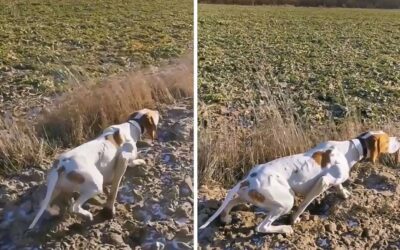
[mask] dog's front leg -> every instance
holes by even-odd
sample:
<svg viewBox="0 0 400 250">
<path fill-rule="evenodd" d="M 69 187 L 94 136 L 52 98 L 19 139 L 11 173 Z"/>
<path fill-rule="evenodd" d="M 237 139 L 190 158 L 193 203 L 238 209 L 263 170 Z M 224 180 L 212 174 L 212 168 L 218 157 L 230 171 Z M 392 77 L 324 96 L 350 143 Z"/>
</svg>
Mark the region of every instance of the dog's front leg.
<svg viewBox="0 0 400 250">
<path fill-rule="evenodd" d="M 113 177 L 110 193 L 107 198 L 107 201 L 103 211 L 107 217 L 113 217 L 115 214 L 115 209 L 114 205 L 117 195 L 119 186 L 123 176 L 125 172 L 129 162 L 133 156 L 132 151 L 133 153 L 134 147 L 131 143 L 124 143 L 121 148 L 119 153 L 118 154 L 117 159 L 115 164 L 115 168 L 114 179 Z"/>
</svg>

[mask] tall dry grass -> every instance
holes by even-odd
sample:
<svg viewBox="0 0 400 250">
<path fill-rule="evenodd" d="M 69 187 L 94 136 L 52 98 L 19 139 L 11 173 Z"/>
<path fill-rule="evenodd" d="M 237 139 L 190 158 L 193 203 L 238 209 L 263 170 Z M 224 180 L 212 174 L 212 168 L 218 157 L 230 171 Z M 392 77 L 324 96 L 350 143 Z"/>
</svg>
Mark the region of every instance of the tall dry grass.
<svg viewBox="0 0 400 250">
<path fill-rule="evenodd" d="M 137 72 L 133 72 L 122 76 L 110 78 L 99 85 L 87 84 L 76 88 L 58 102 L 51 112 L 42 117 L 38 122 L 37 129 L 42 137 L 46 137 L 51 140 L 56 140 L 64 147 L 68 147 L 79 144 L 97 135 L 105 128 L 113 124 L 125 122 L 129 114 L 141 108 L 156 108 L 159 103 L 172 103 L 176 100 L 181 98 L 193 96 L 193 85 L 192 62 L 191 58 L 187 57 L 159 69 L 147 69 Z"/>
<path fill-rule="evenodd" d="M 15 173 L 23 167 L 32 166 L 40 166 L 46 161 L 46 157 L 53 154 L 56 150 L 56 147 L 51 145 L 44 139 L 36 136 L 35 132 L 29 124 L 10 124 L 0 120 L 0 176 L 9 175 Z"/>
<path fill-rule="evenodd" d="M 392 135 L 396 135 L 400 136 L 400 131 L 398 125 L 394 124 L 388 124 L 383 127 L 376 127 L 375 125 L 363 123 L 355 116 L 349 117 L 339 123 L 331 121 L 319 126 L 317 125 L 312 126 L 304 123 L 300 120 L 296 120 L 296 115 L 288 103 L 277 102 L 271 92 L 268 97 L 267 113 L 258 117 L 258 121 L 256 125 L 250 128 L 244 129 L 239 125 L 230 119 L 218 119 L 218 125 L 207 120 L 207 127 L 200 127 L 198 139 L 198 164 L 199 180 L 200 184 L 206 184 L 212 181 L 220 183 L 227 187 L 230 187 L 246 174 L 254 165 L 267 162 L 277 158 L 298 153 L 304 152 L 321 142 L 328 140 L 348 140 L 368 130 L 383 130 Z M 385 158 L 386 164 L 395 164 L 391 158 Z M 203 110 L 199 113 L 208 113 L 207 110 Z"/>
<path fill-rule="evenodd" d="M 64 149 L 78 145 L 98 135 L 102 130 L 110 125 L 126 121 L 128 115 L 139 109 L 146 108 L 156 108 L 161 104 L 170 104 L 181 98 L 193 97 L 193 68 L 192 59 L 190 55 L 160 68 L 150 68 L 139 71 L 128 73 L 124 75 L 110 78 L 100 83 L 84 83 L 73 88 L 70 92 L 65 94 L 44 114 L 40 116 L 35 124 L 28 122 L 17 124 L 0 123 L 0 175 L 8 175 L 14 173 L 22 168 L 35 166 L 40 168 L 49 158 L 53 158 L 59 148 Z"/>
</svg>

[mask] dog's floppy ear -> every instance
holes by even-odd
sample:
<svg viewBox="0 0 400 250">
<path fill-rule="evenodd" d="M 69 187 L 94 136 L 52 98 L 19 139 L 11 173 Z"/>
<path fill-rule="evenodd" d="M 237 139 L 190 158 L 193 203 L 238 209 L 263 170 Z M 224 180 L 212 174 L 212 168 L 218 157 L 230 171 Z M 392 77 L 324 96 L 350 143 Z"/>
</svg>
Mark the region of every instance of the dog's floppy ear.
<svg viewBox="0 0 400 250">
<path fill-rule="evenodd" d="M 157 127 L 153 118 L 150 114 L 149 115 L 148 113 L 143 116 L 143 125 L 146 131 L 153 141 L 156 137 L 156 133 Z"/>
<path fill-rule="evenodd" d="M 380 145 L 379 147 L 379 142 L 378 138 L 374 136 L 370 136 L 367 140 L 368 150 L 369 148 L 370 154 L 370 161 L 371 159 L 372 163 L 375 163 L 376 161 L 379 157 L 380 151 L 379 153 Z"/>
<path fill-rule="evenodd" d="M 382 134 L 384 135 L 379 136 L 378 140 L 378 144 L 379 148 L 378 150 L 379 154 L 388 153 L 389 153 L 389 136 L 386 134 Z"/>
</svg>

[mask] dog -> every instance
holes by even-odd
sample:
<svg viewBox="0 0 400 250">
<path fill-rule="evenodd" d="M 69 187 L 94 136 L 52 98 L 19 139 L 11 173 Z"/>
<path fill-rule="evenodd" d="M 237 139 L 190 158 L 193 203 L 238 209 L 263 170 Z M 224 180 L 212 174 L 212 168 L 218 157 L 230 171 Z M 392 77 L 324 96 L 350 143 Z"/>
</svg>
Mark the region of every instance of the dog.
<svg viewBox="0 0 400 250">
<path fill-rule="evenodd" d="M 81 207 L 85 202 L 96 195 L 103 192 L 103 185 L 111 185 L 111 190 L 103 210 L 107 214 L 112 217 L 115 213 L 115 209 L 114 205 L 120 183 L 128 165 L 131 164 L 141 164 L 145 163 L 142 159 L 137 159 L 137 150 L 136 143 L 145 132 L 155 141 L 157 128 L 160 116 L 158 111 L 147 109 L 142 109 L 130 115 L 127 122 L 106 128 L 100 136 L 69 151 L 62 154 L 54 161 L 47 178 L 47 188 L 46 195 L 37 214 L 29 227 L 30 230 L 35 226 L 40 217 L 54 199 L 63 192 L 68 193 L 78 192 L 80 194 L 71 207 L 72 211 L 82 215 L 90 220 L 93 220 L 93 215 Z"/>
<path fill-rule="evenodd" d="M 400 144 L 399 138 L 389 136 L 384 131 L 372 131 L 361 134 L 357 138 L 347 141 L 328 141 L 320 144 L 305 153 L 280 158 L 267 163 L 255 166 L 244 179 L 231 189 L 220 207 L 200 229 L 205 229 L 220 213 L 222 222 L 231 223 L 231 218 L 229 213 L 234 206 L 244 202 L 248 202 L 268 210 L 267 218 L 255 229 L 262 233 L 284 233 L 289 234 L 293 232 L 291 225 L 272 225 L 273 222 L 281 216 L 289 213 L 293 207 L 295 194 L 299 194 L 305 197 L 297 210 L 290 219 L 292 224 L 299 222 L 300 216 L 312 201 L 331 186 L 335 186 L 343 198 L 348 198 L 350 194 L 341 184 L 349 178 L 349 171 L 356 163 L 364 159 L 369 159 L 374 164 L 382 153 L 397 153 L 396 159 L 398 163 Z"/>
</svg>

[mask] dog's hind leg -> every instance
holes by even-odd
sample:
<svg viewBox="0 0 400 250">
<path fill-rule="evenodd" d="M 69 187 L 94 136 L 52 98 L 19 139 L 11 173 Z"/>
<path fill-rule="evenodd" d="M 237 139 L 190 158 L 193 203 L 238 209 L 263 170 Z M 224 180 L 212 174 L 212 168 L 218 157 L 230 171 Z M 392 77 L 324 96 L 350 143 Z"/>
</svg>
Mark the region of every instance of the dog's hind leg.
<svg viewBox="0 0 400 250">
<path fill-rule="evenodd" d="M 267 218 L 263 221 L 257 226 L 256 231 L 262 233 L 280 233 L 289 234 L 293 233 L 293 228 L 289 225 L 272 225 L 273 222 L 281 216 L 287 213 L 287 209 L 285 208 L 277 208 L 272 210 L 268 213 Z"/>
<path fill-rule="evenodd" d="M 91 222 L 93 219 L 93 214 L 88 211 L 82 208 L 82 205 L 88 200 L 94 196 L 102 191 L 96 188 L 91 188 L 93 189 L 86 189 L 81 193 L 79 197 L 74 203 L 72 206 L 72 211 L 76 213 L 78 213 L 84 216 L 90 220 Z"/>
<path fill-rule="evenodd" d="M 50 199 L 49 204 L 47 208 L 47 212 L 48 210 L 49 212 L 53 210 L 52 209 L 53 201 L 58 197 L 61 192 L 61 190 L 57 188 L 55 189 L 54 190 Z"/>
<path fill-rule="evenodd" d="M 103 177 L 99 171 L 93 166 L 89 174 L 82 172 L 75 172 L 75 176 L 79 174 L 80 178 L 75 177 L 73 180 L 76 179 L 84 182 L 81 183 L 76 183 L 79 187 L 79 193 L 80 195 L 77 200 L 73 203 L 72 207 L 72 211 L 80 214 L 86 217 L 90 220 L 93 220 L 93 215 L 88 211 L 82 208 L 82 205 L 88 200 L 98 194 L 103 192 Z M 67 176 L 68 178 L 68 173 Z"/>
<path fill-rule="evenodd" d="M 259 205 L 257 206 L 263 207 L 268 210 L 268 214 L 266 219 L 257 226 L 256 231 L 263 233 L 281 233 L 288 234 L 293 233 L 293 228 L 289 225 L 279 225 L 275 226 L 271 224 L 281 216 L 286 214 L 290 212 L 293 206 L 294 202 L 294 194 L 288 190 L 279 190 L 280 195 L 279 199 L 271 200 L 269 201 L 265 200 L 265 206 Z"/>
<path fill-rule="evenodd" d="M 237 198 L 232 199 L 227 205 L 221 213 L 220 217 L 221 221 L 225 223 L 226 224 L 230 224 L 232 219 L 231 216 L 232 215 L 229 215 L 230 212 L 234 206 L 239 205 L 239 204 L 245 202 L 239 197 L 235 197 Z"/>
<path fill-rule="evenodd" d="M 294 205 L 294 193 L 290 186 L 285 179 L 277 175 L 267 175 L 269 176 L 264 176 L 260 179 L 261 181 L 251 183 L 248 189 L 240 189 L 239 195 L 241 198 L 259 207 L 266 209 L 268 212 L 267 218 L 257 226 L 256 231 L 262 233 L 282 233 L 289 234 L 293 232 L 291 225 L 283 225 L 275 226 L 271 224 L 281 216 L 289 213 Z M 253 184 L 257 182 L 257 186 Z"/>
</svg>

